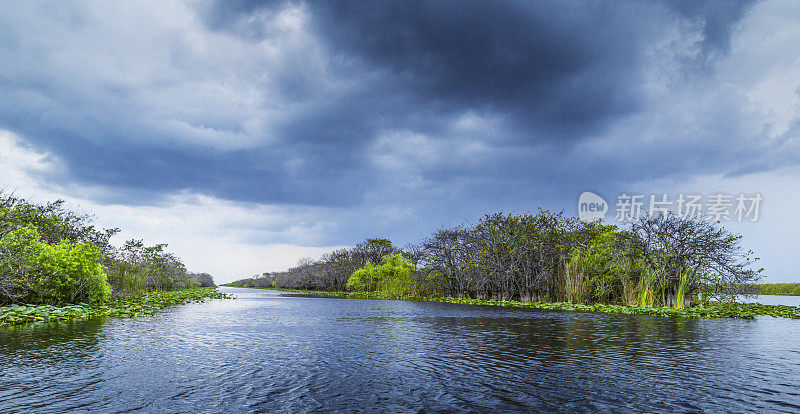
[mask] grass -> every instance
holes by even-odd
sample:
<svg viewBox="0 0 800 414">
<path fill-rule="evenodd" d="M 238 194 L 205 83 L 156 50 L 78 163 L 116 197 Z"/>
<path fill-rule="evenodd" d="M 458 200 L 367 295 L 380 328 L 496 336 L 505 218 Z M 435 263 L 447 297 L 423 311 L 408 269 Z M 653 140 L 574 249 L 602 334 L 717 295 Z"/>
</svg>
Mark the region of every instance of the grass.
<svg viewBox="0 0 800 414">
<path fill-rule="evenodd" d="M 773 284 L 755 284 L 750 286 L 749 293 L 763 295 L 777 295 L 796 296 L 800 296 L 800 283 L 775 283 Z"/>
<path fill-rule="evenodd" d="M 675 303 L 674 309 L 685 309 L 684 303 L 685 297 L 685 288 L 687 283 L 688 277 L 687 273 L 680 273 L 680 281 L 677 293 L 676 292 Z"/>
<path fill-rule="evenodd" d="M 715 302 L 705 305 L 678 309 L 666 307 L 639 306 L 633 305 L 579 304 L 560 302 L 549 303 L 543 302 L 531 302 L 471 299 L 467 298 L 407 296 L 395 297 L 388 296 L 380 292 L 335 292 L 287 289 L 267 287 L 263 289 L 312 294 L 317 296 L 356 299 L 401 300 L 421 301 L 523 308 L 553 310 L 648 315 L 668 317 L 701 318 L 711 319 L 720 318 L 731 318 L 753 320 L 757 316 L 769 316 L 796 319 L 800 319 L 800 307 L 777 305 L 766 305 L 755 303 L 723 303 Z"/>
<path fill-rule="evenodd" d="M 195 302 L 202 302 L 208 299 L 232 297 L 211 288 L 192 288 L 183 290 L 160 292 L 152 292 L 128 298 L 110 300 L 101 304 L 78 304 L 63 306 L 41 305 L 13 305 L 0 307 L 0 325 L 19 325 L 42 322 L 66 322 L 101 316 L 131 317 L 143 314 L 150 314 L 160 309 L 170 306 Z"/>
</svg>

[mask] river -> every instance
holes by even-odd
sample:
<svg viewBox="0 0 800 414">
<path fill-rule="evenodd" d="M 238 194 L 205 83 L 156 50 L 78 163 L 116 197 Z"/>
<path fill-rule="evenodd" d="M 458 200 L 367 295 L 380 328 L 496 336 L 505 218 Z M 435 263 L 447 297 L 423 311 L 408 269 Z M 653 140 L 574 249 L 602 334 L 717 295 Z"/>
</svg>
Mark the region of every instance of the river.
<svg viewBox="0 0 800 414">
<path fill-rule="evenodd" d="M 71 324 L 0 329 L 0 412 L 54 412 L 82 410 L 96 412 L 142 411 L 147 412 L 377 411 L 408 412 L 431 411 L 463 412 L 510 411 L 637 411 L 798 412 L 800 403 L 800 321 L 760 317 L 756 321 L 674 319 L 648 316 L 581 313 L 433 303 L 319 298 L 264 290 L 221 288 L 238 296 L 237 300 L 219 300 L 170 308 L 149 316 L 101 319 Z"/>
</svg>

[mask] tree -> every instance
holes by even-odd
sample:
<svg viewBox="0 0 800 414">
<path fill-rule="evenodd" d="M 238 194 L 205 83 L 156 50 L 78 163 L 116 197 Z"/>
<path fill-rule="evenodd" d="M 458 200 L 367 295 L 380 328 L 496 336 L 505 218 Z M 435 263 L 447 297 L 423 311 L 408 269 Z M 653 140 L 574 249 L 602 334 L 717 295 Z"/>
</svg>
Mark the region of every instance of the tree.
<svg viewBox="0 0 800 414">
<path fill-rule="evenodd" d="M 53 245 L 43 242 L 35 227 L 28 226 L 18 228 L 3 235 L 0 240 L 0 302 L 42 303 L 54 305 L 83 302 L 101 302 L 109 298 L 111 291 L 102 262 L 102 253 L 98 247 L 87 241 L 75 244 L 65 239 Z"/>
<path fill-rule="evenodd" d="M 654 273 L 656 283 L 661 283 L 664 304 L 668 306 L 685 303 L 702 288 L 713 298 L 728 300 L 741 293 L 743 285 L 756 281 L 763 269 L 755 270 L 750 269 L 758 259 L 753 257 L 753 251 L 743 251 L 740 242 L 742 236 L 732 234 L 708 218 L 696 219 L 680 217 L 671 212 L 642 217 L 630 225 L 633 254 L 640 256 L 648 270 Z M 678 297 L 679 290 L 683 293 L 683 297 Z"/>
<path fill-rule="evenodd" d="M 213 278 L 210 274 L 206 273 L 197 273 L 191 272 L 193 273 L 189 273 L 189 277 L 195 282 L 197 283 L 199 287 L 214 287 L 216 286 L 214 282 Z"/>
<path fill-rule="evenodd" d="M 384 257 L 380 265 L 376 265 L 371 262 L 367 262 L 364 267 L 354 272 L 347 282 L 347 290 L 367 292 L 382 291 L 388 296 L 393 297 L 400 297 L 406 294 L 411 286 L 414 265 L 400 254 Z"/>
</svg>

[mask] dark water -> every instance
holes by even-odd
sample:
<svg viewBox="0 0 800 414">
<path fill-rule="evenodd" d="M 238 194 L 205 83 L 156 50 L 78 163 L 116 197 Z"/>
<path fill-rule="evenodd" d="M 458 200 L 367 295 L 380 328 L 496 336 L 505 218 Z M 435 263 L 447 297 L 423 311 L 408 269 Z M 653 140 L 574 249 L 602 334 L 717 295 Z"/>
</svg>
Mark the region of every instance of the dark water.
<svg viewBox="0 0 800 414">
<path fill-rule="evenodd" d="M 193 412 L 306 411 L 387 411 L 398 412 L 437 411 L 626 411 L 643 412 L 704 411 L 797 412 L 800 408 L 800 321 L 765 317 L 756 321 L 667 319 L 654 317 L 542 311 L 429 303 L 312 298 L 260 290 L 223 288 L 238 295 L 238 299 L 175 307 L 155 315 L 128 319 L 111 319 L 54 327 L 30 327 L 16 330 L 0 329 L 0 412 L 121 411 Z"/>
</svg>

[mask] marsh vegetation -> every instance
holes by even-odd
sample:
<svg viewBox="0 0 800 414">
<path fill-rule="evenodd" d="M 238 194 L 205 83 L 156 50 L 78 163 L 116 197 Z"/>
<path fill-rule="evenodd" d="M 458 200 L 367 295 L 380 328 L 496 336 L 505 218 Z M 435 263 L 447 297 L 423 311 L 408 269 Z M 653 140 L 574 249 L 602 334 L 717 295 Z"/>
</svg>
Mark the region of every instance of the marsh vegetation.
<svg viewBox="0 0 800 414">
<path fill-rule="evenodd" d="M 0 308 L 0 321 L 11 323 L 23 321 L 70 319 L 75 315 L 89 315 L 106 313 L 107 308 L 117 309 L 116 313 L 136 313 L 146 309 L 155 309 L 150 305 L 129 307 L 125 300 L 138 296 L 137 303 L 157 303 L 180 302 L 179 297 L 191 298 L 201 291 L 187 292 L 183 295 L 146 295 L 153 292 L 169 292 L 184 289 L 215 286 L 212 277 L 205 273 L 188 272 L 183 262 L 173 254 L 166 251 L 166 244 L 147 246 L 140 240 L 130 240 L 116 248 L 109 240 L 121 230 L 97 228 L 93 223 L 93 217 L 68 209 L 62 200 L 39 205 L 0 191 L 0 305 L 9 305 Z M 165 299 L 154 300 L 154 296 Z"/>
<path fill-rule="evenodd" d="M 800 283 L 767 283 L 763 284 L 754 284 L 749 286 L 745 289 L 747 293 L 757 295 L 772 295 L 795 296 L 800 296 Z"/>
<path fill-rule="evenodd" d="M 584 222 L 564 214 L 541 210 L 536 214 L 500 214 L 486 215 L 476 223 L 440 229 L 420 243 L 399 248 L 387 239 L 368 239 L 352 248 L 337 250 L 317 260 L 305 259 L 288 271 L 263 274 L 234 282 L 229 286 L 283 288 L 315 291 L 372 293 L 385 297 L 449 298 L 455 300 L 474 300 L 523 303 L 564 303 L 566 307 L 574 305 L 612 305 L 633 308 L 669 308 L 678 310 L 694 306 L 707 305 L 710 301 L 729 302 L 746 291 L 747 285 L 759 279 L 760 269 L 754 269 L 757 258 L 740 246 L 741 236 L 731 233 L 711 220 L 680 217 L 668 212 L 645 216 L 622 227 L 594 222 Z"/>
</svg>

